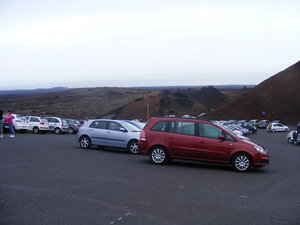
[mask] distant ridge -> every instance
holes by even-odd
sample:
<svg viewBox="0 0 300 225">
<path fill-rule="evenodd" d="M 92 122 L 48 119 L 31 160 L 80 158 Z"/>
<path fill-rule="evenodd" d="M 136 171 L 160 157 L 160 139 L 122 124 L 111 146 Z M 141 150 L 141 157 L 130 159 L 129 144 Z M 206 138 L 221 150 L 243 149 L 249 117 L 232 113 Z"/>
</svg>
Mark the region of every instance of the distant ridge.
<svg viewBox="0 0 300 225">
<path fill-rule="evenodd" d="M 152 90 L 166 89 L 170 90 L 171 89 L 181 89 L 198 88 L 202 88 L 212 86 L 217 89 L 220 90 L 230 90 L 241 89 L 245 87 L 246 88 L 253 88 L 257 85 L 243 85 L 237 84 L 239 85 L 203 85 L 185 86 L 145 86 L 131 87 L 129 88 L 136 89 L 154 89 Z"/>
<path fill-rule="evenodd" d="M 27 94 L 25 95 L 31 94 L 48 93 L 52 93 L 59 92 L 63 91 L 70 90 L 70 88 L 64 87 L 55 87 L 51 88 L 47 88 L 43 89 L 39 88 L 40 89 L 23 90 L 22 89 L 16 90 L 0 90 L 0 96 L 11 95 L 22 95 Z"/>
</svg>

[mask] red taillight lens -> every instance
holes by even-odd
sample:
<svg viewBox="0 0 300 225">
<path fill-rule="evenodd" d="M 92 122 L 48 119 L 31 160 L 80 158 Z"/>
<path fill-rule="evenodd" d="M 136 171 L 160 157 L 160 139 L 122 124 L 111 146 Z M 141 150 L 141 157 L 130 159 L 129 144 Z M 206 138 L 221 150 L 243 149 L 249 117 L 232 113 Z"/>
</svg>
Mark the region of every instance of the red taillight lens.
<svg viewBox="0 0 300 225">
<path fill-rule="evenodd" d="M 145 131 L 143 129 L 140 134 L 140 140 L 145 141 L 146 139 L 145 135 Z"/>
<path fill-rule="evenodd" d="M 45 123 L 44 122 L 40 122 L 40 125 L 44 125 Z"/>
</svg>

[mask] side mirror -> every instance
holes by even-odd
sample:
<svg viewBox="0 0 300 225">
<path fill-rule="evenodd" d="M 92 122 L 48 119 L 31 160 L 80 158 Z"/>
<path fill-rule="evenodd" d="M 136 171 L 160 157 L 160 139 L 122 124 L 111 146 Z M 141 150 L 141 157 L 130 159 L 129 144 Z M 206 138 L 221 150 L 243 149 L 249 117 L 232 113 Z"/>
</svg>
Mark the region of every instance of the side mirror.
<svg viewBox="0 0 300 225">
<path fill-rule="evenodd" d="M 225 141 L 225 136 L 221 135 L 217 138 L 221 141 Z"/>
</svg>

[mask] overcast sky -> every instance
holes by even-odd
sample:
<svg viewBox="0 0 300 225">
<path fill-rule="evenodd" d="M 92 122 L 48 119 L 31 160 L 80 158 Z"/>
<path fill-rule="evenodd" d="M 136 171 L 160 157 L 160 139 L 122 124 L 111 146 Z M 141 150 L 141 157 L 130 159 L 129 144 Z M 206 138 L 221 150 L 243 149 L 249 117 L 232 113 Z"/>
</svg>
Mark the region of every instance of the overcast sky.
<svg viewBox="0 0 300 225">
<path fill-rule="evenodd" d="M 236 0 L 214 0 L 210 1 L 194 0 L 53 0 L 0 0 L 0 90 L 13 89 L 45 88 L 57 86 L 78 87 L 94 87 L 111 86 L 116 87 L 139 86 L 240 84 L 257 84 L 300 60 L 300 0 L 254 0 L 250 1 Z"/>
</svg>

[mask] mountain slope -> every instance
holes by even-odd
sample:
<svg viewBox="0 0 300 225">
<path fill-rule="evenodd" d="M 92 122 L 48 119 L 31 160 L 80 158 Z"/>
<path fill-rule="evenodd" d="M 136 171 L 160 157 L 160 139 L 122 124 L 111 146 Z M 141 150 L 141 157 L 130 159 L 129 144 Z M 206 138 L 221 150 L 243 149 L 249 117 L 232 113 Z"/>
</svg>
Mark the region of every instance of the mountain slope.
<svg viewBox="0 0 300 225">
<path fill-rule="evenodd" d="M 207 115 L 206 118 L 215 119 L 253 119 L 257 118 L 260 119 L 264 118 L 269 119 L 280 119 L 290 123 L 294 123 L 300 120 L 300 61 L 295 64 L 264 81 L 252 89 L 248 91 L 231 102 L 223 106 L 214 112 Z M 262 112 L 266 112 L 264 116 Z"/>
</svg>

